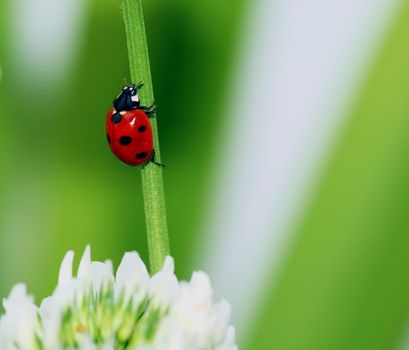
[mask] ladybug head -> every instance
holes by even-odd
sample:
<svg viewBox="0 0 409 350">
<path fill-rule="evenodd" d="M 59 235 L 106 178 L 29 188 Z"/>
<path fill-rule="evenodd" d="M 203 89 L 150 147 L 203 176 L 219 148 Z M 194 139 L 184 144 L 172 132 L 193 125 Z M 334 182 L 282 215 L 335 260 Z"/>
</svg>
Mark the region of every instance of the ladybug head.
<svg viewBox="0 0 409 350">
<path fill-rule="evenodd" d="M 140 106 L 140 102 L 139 98 L 137 94 L 137 89 L 143 85 L 140 83 L 138 84 L 128 84 L 124 86 L 120 94 L 113 102 L 114 108 L 118 111 L 126 111 L 136 109 Z"/>
<path fill-rule="evenodd" d="M 137 86 L 134 84 L 128 84 L 124 86 L 122 90 L 122 93 L 126 95 L 135 96 L 137 93 Z"/>
</svg>

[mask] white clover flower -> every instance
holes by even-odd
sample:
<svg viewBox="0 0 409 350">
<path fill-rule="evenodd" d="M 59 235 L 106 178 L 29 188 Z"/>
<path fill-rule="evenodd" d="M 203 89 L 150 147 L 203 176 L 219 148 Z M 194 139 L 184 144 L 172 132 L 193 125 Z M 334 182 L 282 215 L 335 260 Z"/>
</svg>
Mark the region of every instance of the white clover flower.
<svg viewBox="0 0 409 350">
<path fill-rule="evenodd" d="M 27 294 L 25 285 L 19 284 L 13 288 L 8 298 L 3 301 L 5 313 L 0 319 L 0 350 L 61 350 L 65 349 L 102 350 L 237 350 L 234 328 L 230 324 L 230 305 L 224 300 L 215 304 L 212 299 L 212 290 L 209 278 L 204 272 L 194 272 L 190 282 L 179 282 L 174 274 L 174 263 L 172 257 L 167 257 L 161 271 L 151 277 L 139 256 L 136 252 L 125 253 L 114 278 L 112 264 L 109 260 L 104 263 L 91 261 L 90 247 L 86 247 L 76 277 L 72 277 L 73 252 L 68 252 L 64 258 L 59 271 L 58 284 L 53 294 L 43 300 L 39 309 L 33 302 L 33 298 Z"/>
</svg>

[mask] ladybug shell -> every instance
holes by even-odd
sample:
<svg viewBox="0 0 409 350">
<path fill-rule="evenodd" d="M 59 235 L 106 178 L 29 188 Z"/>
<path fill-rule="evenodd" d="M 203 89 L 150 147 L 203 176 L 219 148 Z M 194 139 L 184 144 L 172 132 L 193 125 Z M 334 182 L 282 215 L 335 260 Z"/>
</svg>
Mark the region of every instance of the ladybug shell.
<svg viewBox="0 0 409 350">
<path fill-rule="evenodd" d="M 147 115 L 141 110 L 136 110 L 124 111 L 117 113 L 115 109 L 111 108 L 108 112 L 106 120 L 106 129 L 107 139 L 110 148 L 115 156 L 127 164 L 134 166 L 145 164 L 150 161 L 153 151 L 153 146 L 152 129 Z"/>
</svg>

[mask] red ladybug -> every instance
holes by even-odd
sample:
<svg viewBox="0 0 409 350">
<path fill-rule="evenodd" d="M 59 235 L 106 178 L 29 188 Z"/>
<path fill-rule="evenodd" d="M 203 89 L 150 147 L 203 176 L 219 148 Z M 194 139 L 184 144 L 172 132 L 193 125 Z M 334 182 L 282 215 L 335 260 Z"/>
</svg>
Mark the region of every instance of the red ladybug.
<svg viewBox="0 0 409 350">
<path fill-rule="evenodd" d="M 140 106 L 140 101 L 136 90 L 142 86 L 141 83 L 137 85 L 133 84 L 126 85 L 122 90 L 120 94 L 113 102 L 113 107 L 109 109 L 106 120 L 106 134 L 108 143 L 111 150 L 115 156 L 127 164 L 133 166 L 144 165 L 150 162 L 163 166 L 155 161 L 155 154 L 153 146 L 152 128 L 149 119 L 155 112 L 155 106 Z"/>
</svg>

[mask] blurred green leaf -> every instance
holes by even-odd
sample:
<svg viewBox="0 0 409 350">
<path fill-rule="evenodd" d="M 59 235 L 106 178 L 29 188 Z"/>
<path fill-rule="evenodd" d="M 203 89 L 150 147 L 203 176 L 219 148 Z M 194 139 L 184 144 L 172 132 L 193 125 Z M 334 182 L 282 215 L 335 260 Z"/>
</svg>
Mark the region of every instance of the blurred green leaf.
<svg viewBox="0 0 409 350">
<path fill-rule="evenodd" d="M 224 131 L 216 127 L 225 115 L 225 102 L 231 79 L 242 32 L 247 19 L 245 11 L 248 0 L 212 0 L 201 2 L 178 0 L 171 2 L 157 0 L 152 3 L 148 1 L 144 2 L 145 19 L 150 56 L 156 103 L 158 107 L 158 126 L 161 148 L 161 157 L 166 166 L 164 173 L 165 192 L 167 205 L 171 254 L 175 257 L 177 273 L 183 278 L 190 278 L 192 261 L 198 253 L 194 250 L 202 218 L 206 193 L 209 186 L 209 176 L 212 172 L 213 157 L 217 149 L 217 141 Z"/>
<path fill-rule="evenodd" d="M 399 14 L 395 27 L 386 41 L 375 66 L 357 102 L 339 145 L 335 151 L 317 191 L 297 232 L 294 244 L 284 264 L 277 282 L 272 288 L 249 349 L 310 350 L 395 349 L 407 322 L 409 307 L 409 99 L 409 6 L 406 2 Z"/>
</svg>

